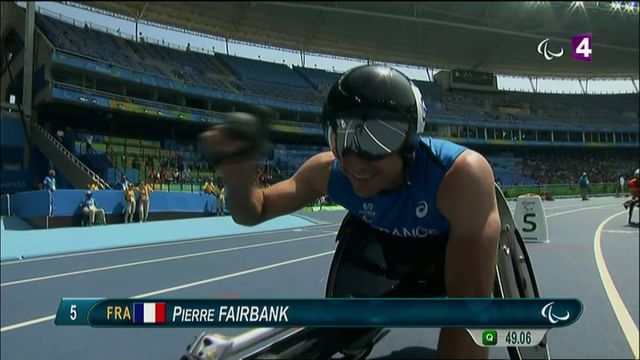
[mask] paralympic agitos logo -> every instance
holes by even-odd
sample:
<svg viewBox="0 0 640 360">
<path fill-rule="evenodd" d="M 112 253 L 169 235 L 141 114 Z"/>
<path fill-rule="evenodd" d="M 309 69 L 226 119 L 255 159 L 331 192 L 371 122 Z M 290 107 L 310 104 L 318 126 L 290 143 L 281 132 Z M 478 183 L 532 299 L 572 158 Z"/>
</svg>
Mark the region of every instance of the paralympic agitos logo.
<svg viewBox="0 0 640 360">
<path fill-rule="evenodd" d="M 571 37 L 571 56 L 573 60 L 584 62 L 591 62 L 592 60 L 593 47 L 592 42 L 592 33 L 584 33 L 582 34 L 577 34 Z M 561 57 L 564 53 L 564 49 L 560 46 L 558 51 L 555 52 L 550 49 L 549 43 L 550 39 L 546 38 L 539 43 L 537 47 L 537 52 L 541 55 L 548 61 Z"/>
<path fill-rule="evenodd" d="M 538 45 L 537 49 L 538 53 L 544 56 L 547 61 L 554 59 L 552 58 L 561 57 L 564 53 L 564 49 L 560 47 L 560 51 L 555 53 L 549 50 L 548 47 L 549 38 L 542 40 Z"/>
<path fill-rule="evenodd" d="M 565 315 L 561 316 L 559 316 L 553 313 L 552 306 L 555 302 L 550 302 L 543 307 L 541 313 L 542 316 L 548 319 L 551 324 L 555 324 L 559 322 L 560 321 L 565 321 L 569 319 L 570 315 L 570 314 L 567 310 Z"/>
</svg>

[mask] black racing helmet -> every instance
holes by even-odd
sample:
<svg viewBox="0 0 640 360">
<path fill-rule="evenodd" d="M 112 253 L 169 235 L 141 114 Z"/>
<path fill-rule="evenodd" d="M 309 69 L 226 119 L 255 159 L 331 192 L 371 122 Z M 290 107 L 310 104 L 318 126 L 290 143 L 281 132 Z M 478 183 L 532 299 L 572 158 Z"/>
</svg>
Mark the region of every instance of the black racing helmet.
<svg viewBox="0 0 640 360">
<path fill-rule="evenodd" d="M 352 69 L 343 74 L 330 90 L 323 108 L 322 119 L 326 138 L 336 157 L 341 158 L 347 149 L 360 156 L 371 159 L 377 159 L 397 150 L 402 155 L 408 155 L 414 151 L 426 121 L 426 109 L 419 90 L 406 75 L 390 67 L 378 65 L 363 65 Z"/>
</svg>

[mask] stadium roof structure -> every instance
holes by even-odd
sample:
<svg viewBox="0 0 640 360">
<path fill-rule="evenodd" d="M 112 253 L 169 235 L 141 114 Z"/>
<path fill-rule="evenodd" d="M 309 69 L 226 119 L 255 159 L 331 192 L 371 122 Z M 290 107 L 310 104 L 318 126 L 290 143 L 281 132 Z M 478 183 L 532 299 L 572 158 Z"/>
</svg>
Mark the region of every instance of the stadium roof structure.
<svg viewBox="0 0 640 360">
<path fill-rule="evenodd" d="M 430 68 L 475 70 L 511 75 L 565 78 L 638 78 L 640 51 L 637 1 L 634 10 L 607 2 L 412 2 L 344 1 L 322 2 L 318 1 L 194 2 L 146 2 L 86 1 L 70 3 L 145 23 L 154 23 L 216 37 L 311 53 L 365 59 L 376 62 L 404 64 Z M 592 63 L 572 60 L 572 35 L 592 33 Z M 547 60 L 537 50 L 541 41 L 548 38 L 548 50 L 556 53 L 563 49 L 565 55 Z"/>
</svg>

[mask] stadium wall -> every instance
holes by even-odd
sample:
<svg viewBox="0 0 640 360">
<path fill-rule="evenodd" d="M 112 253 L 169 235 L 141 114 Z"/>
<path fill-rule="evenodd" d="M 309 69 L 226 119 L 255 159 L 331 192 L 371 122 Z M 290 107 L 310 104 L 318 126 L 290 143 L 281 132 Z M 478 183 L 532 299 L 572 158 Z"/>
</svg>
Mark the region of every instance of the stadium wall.
<svg viewBox="0 0 640 360">
<path fill-rule="evenodd" d="M 81 218 L 80 204 L 85 195 L 86 190 L 60 190 L 53 192 L 42 190 L 19 193 L 10 195 L 3 208 L 8 208 L 7 215 L 21 218 L 36 228 L 49 228 L 75 226 L 79 226 Z M 149 220 L 160 220 L 189 218 L 209 216 L 217 211 L 215 196 L 201 193 L 153 192 L 150 197 Z M 103 190 L 93 192 L 98 207 L 104 209 L 107 216 L 107 223 L 124 223 L 124 192 L 120 190 Z M 137 222 L 137 208 L 135 218 Z"/>
</svg>

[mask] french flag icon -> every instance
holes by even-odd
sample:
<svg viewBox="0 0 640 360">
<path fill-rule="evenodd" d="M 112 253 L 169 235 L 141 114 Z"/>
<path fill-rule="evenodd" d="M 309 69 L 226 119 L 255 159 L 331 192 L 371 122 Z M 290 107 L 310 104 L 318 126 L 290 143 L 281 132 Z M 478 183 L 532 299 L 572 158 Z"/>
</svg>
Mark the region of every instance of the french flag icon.
<svg viewBox="0 0 640 360">
<path fill-rule="evenodd" d="M 164 302 L 150 302 L 148 303 L 134 303 L 134 324 L 162 324 L 166 322 L 166 306 Z"/>
</svg>

